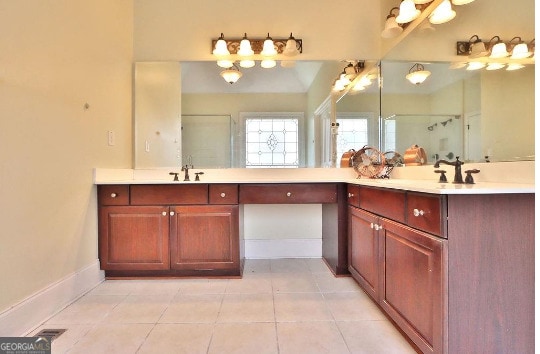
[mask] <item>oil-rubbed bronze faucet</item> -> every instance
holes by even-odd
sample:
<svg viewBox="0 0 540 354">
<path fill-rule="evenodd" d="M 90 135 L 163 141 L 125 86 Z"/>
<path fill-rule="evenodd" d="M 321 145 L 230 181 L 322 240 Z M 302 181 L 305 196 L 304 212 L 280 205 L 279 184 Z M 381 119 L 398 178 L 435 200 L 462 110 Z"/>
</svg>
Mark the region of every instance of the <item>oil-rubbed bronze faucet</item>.
<svg viewBox="0 0 540 354">
<path fill-rule="evenodd" d="M 465 163 L 461 161 L 459 161 L 459 156 L 456 156 L 456 161 L 452 162 L 445 160 L 438 160 L 434 165 L 435 168 L 439 168 L 440 164 L 442 163 L 448 165 L 454 166 L 455 168 L 455 174 L 454 178 L 453 183 L 464 183 L 461 171 L 461 166 Z"/>
<path fill-rule="evenodd" d="M 185 172 L 184 181 L 190 181 L 189 173 L 189 169 L 194 167 L 192 166 L 194 165 L 187 165 L 186 163 L 186 165 L 182 167 L 181 171 Z"/>
</svg>

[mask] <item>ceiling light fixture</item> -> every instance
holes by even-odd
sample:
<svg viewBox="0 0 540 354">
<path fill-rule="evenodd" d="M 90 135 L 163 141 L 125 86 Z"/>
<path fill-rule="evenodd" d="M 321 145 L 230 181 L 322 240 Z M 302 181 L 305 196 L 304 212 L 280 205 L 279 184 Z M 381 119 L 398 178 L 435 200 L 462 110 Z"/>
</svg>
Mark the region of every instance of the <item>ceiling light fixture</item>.
<svg viewBox="0 0 540 354">
<path fill-rule="evenodd" d="M 399 9 L 399 13 L 397 17 L 396 16 L 396 21 L 398 24 L 402 24 L 411 22 L 417 18 L 420 14 L 421 11 L 417 9 L 413 0 L 403 0 L 400 5 Z"/>
<path fill-rule="evenodd" d="M 228 69 L 223 70 L 220 74 L 224 79 L 227 83 L 233 84 L 237 82 L 242 76 L 242 74 L 239 70 L 235 63 L 233 66 Z"/>
<path fill-rule="evenodd" d="M 425 81 L 431 74 L 431 72 L 425 69 L 423 65 L 419 63 L 415 63 L 411 68 L 406 76 L 406 79 L 410 81 L 412 84 L 419 85 Z"/>
<path fill-rule="evenodd" d="M 442 24 L 450 21 L 456 16 L 456 12 L 452 8 L 450 0 L 445 0 L 437 6 L 434 11 L 430 14 L 429 18 L 429 22 L 433 24 Z"/>
<path fill-rule="evenodd" d="M 386 20 L 384 29 L 380 35 L 384 38 L 394 38 L 398 36 L 403 32 L 403 28 L 396 22 L 396 15 L 392 11 L 396 10 L 399 11 L 399 7 L 395 7 L 390 10 L 390 11 L 389 15 L 388 15 Z"/>
</svg>

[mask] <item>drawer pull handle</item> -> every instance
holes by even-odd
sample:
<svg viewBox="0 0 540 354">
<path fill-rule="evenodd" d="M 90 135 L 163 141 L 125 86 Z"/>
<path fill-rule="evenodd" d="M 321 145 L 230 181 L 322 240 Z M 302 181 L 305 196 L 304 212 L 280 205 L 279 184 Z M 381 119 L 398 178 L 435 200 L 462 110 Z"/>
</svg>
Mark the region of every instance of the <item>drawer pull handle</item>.
<svg viewBox="0 0 540 354">
<path fill-rule="evenodd" d="M 116 198 L 117 196 L 117 194 L 113 192 L 113 193 L 110 194 L 111 199 L 112 198 Z"/>
<path fill-rule="evenodd" d="M 291 197 L 292 193 L 290 192 L 288 192 L 286 193 L 287 197 Z"/>
<path fill-rule="evenodd" d="M 371 229 L 374 229 L 375 225 L 374 223 L 371 223 L 370 226 Z"/>
<path fill-rule="evenodd" d="M 174 211 L 170 211 L 169 214 L 170 216 L 174 216 L 175 215 Z"/>
<path fill-rule="evenodd" d="M 223 192 L 219 195 L 223 198 L 226 196 L 226 193 Z"/>
<path fill-rule="evenodd" d="M 370 228 L 375 230 L 376 231 L 382 230 L 383 228 L 382 226 L 377 224 L 371 223 L 370 226 Z"/>
<path fill-rule="evenodd" d="M 422 216 L 424 215 L 424 211 L 423 210 L 419 210 L 415 208 L 414 210 L 413 208 L 413 214 L 415 217 Z"/>
<path fill-rule="evenodd" d="M 162 213 L 163 216 L 166 216 L 167 214 L 164 210 Z"/>
</svg>

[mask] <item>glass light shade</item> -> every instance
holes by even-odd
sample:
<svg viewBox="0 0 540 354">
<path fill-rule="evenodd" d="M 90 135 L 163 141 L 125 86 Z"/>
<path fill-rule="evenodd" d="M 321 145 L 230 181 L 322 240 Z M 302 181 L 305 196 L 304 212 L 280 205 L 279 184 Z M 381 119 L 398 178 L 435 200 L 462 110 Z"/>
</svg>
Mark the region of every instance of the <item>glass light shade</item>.
<svg viewBox="0 0 540 354">
<path fill-rule="evenodd" d="M 239 64 L 241 67 L 246 68 L 251 68 L 255 66 L 255 61 L 253 60 L 241 60 Z"/>
<path fill-rule="evenodd" d="M 233 66 L 233 61 L 229 60 L 218 60 L 217 63 L 218 66 L 224 68 L 229 68 Z"/>
<path fill-rule="evenodd" d="M 522 64 L 512 63 L 510 65 L 509 63 L 506 69 L 508 71 L 512 71 L 520 69 L 525 67 L 526 66 Z"/>
<path fill-rule="evenodd" d="M 399 26 L 397 22 L 396 21 L 396 17 L 394 16 L 389 16 L 386 21 L 385 23 L 385 27 L 381 34 L 382 38 L 394 38 L 398 36 L 403 32 L 403 28 Z"/>
<path fill-rule="evenodd" d="M 243 56 L 251 56 L 255 53 L 254 52 L 251 47 L 250 41 L 247 38 L 247 36 L 246 33 L 240 43 L 239 49 L 237 52 L 238 55 Z"/>
<path fill-rule="evenodd" d="M 430 2 L 434 0 L 414 0 L 414 3 L 417 4 L 425 4 Z"/>
<path fill-rule="evenodd" d="M 499 42 L 495 44 L 494 44 L 491 50 L 490 58 L 503 58 L 508 56 L 510 54 L 507 52 L 506 45 L 504 42 Z"/>
<path fill-rule="evenodd" d="M 372 80 L 369 77 L 365 76 L 361 78 L 360 79 L 358 82 L 360 85 L 365 87 L 370 85 L 372 84 Z"/>
<path fill-rule="evenodd" d="M 350 84 L 351 82 L 350 80 L 345 73 L 342 73 L 339 78 L 339 81 L 344 85 L 342 86 L 346 86 Z"/>
<path fill-rule="evenodd" d="M 504 63 L 489 63 L 485 69 L 490 71 L 502 69 L 505 65 Z"/>
<path fill-rule="evenodd" d="M 344 69 L 345 73 L 347 76 L 347 78 L 351 79 L 355 77 L 356 75 L 356 70 L 355 66 L 351 63 L 349 63 Z"/>
<path fill-rule="evenodd" d="M 262 60 L 260 65 L 261 65 L 262 68 L 272 68 L 276 66 L 276 61 L 272 59 L 265 59 L 263 60 Z"/>
<path fill-rule="evenodd" d="M 445 0 L 440 4 L 439 4 L 435 10 L 431 14 L 429 18 L 429 22 L 433 24 L 440 24 L 445 23 L 451 20 L 456 17 L 456 12 L 452 9 L 451 5 L 450 0 Z"/>
<path fill-rule="evenodd" d="M 336 92 L 344 90 L 345 87 L 342 82 L 338 79 L 334 82 L 334 84 L 332 90 Z"/>
<path fill-rule="evenodd" d="M 415 71 L 410 73 L 406 75 L 406 79 L 410 81 L 413 84 L 418 85 L 422 83 L 430 76 L 431 72 L 430 72 L 426 70 L 418 70 L 420 71 Z"/>
<path fill-rule="evenodd" d="M 366 87 L 360 84 L 362 83 L 359 82 L 355 84 L 352 89 L 354 91 L 362 91 L 366 89 Z"/>
<path fill-rule="evenodd" d="M 511 59 L 521 59 L 526 58 L 532 55 L 532 54 L 533 53 L 529 52 L 528 47 L 526 43 L 519 43 L 514 46 L 514 47 L 512 51 Z"/>
<path fill-rule="evenodd" d="M 264 56 L 273 56 L 277 55 L 277 51 L 275 48 L 273 40 L 268 36 L 265 40 L 263 44 L 263 48 L 260 54 Z"/>
<path fill-rule="evenodd" d="M 287 41 L 285 47 L 283 51 L 283 54 L 287 56 L 294 56 L 299 54 L 299 50 L 298 49 L 296 39 L 292 36 L 292 32 L 290 35 L 290 36 Z"/>
<path fill-rule="evenodd" d="M 240 71 L 234 68 L 230 68 L 232 69 L 227 69 L 222 71 L 220 74 L 224 79 L 227 82 L 231 84 L 235 83 L 241 78 L 242 74 Z"/>
<path fill-rule="evenodd" d="M 399 13 L 397 17 L 396 18 L 396 22 L 399 23 L 407 23 L 412 21 L 417 18 L 420 14 L 420 10 L 416 10 L 415 4 L 413 0 L 403 0 L 399 8 Z"/>
<path fill-rule="evenodd" d="M 468 71 L 474 70 L 478 70 L 483 68 L 487 65 L 485 63 L 481 62 L 470 62 L 467 67 L 466 70 L 470 70 Z"/>
<path fill-rule="evenodd" d="M 464 5 L 472 2 L 475 0 L 452 0 L 452 3 L 455 5 Z"/>
<path fill-rule="evenodd" d="M 217 41 L 215 45 L 215 47 L 213 51 L 213 54 L 217 56 L 223 56 L 230 55 L 230 53 L 227 47 L 227 44 L 225 40 L 224 39 L 223 33 L 221 33 L 221 35 L 219 39 Z"/>
<path fill-rule="evenodd" d="M 465 62 L 454 62 L 450 64 L 449 69 L 453 69 L 452 70 L 464 68 L 468 64 Z"/>
<path fill-rule="evenodd" d="M 471 46 L 469 57 L 471 59 L 483 57 L 488 55 L 489 53 L 486 48 L 485 43 L 479 40 L 479 41 L 472 43 Z"/>
</svg>

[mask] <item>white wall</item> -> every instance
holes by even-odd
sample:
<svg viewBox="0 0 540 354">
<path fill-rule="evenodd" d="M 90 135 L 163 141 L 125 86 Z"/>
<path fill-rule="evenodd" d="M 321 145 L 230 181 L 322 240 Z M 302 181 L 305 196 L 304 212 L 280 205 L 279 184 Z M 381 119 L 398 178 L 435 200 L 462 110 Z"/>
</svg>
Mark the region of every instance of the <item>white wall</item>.
<svg viewBox="0 0 540 354">
<path fill-rule="evenodd" d="M 0 1 L 0 145 L 0 281 L 2 288 L 0 295 L 0 313 L 29 296 L 96 261 L 97 255 L 97 208 L 91 170 L 96 166 L 131 167 L 131 80 L 133 7 L 131 0 L 64 0 L 46 1 L 40 0 L 4 1 Z M 107 146 L 107 130 L 115 131 L 115 146 Z M 6 330 L 0 326 L 0 336 Z"/>
</svg>

